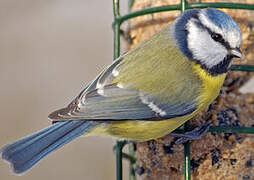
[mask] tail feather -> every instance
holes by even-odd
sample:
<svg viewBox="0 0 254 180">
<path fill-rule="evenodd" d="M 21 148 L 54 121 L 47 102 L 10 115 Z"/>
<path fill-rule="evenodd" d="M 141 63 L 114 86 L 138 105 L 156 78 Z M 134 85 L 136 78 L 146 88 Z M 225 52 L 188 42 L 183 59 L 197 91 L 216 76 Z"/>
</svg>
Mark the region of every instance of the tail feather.
<svg viewBox="0 0 254 180">
<path fill-rule="evenodd" d="M 44 129 L 27 136 L 16 141 L 10 144 L 5 145 L 0 151 L 3 159 L 11 163 L 14 173 L 22 173 L 34 166 L 37 162 L 50 153 L 56 150 L 65 144 L 87 132 L 97 124 L 96 122 L 79 120 L 75 121 L 66 121 L 58 122 Z"/>
<path fill-rule="evenodd" d="M 59 127 L 60 127 L 67 123 L 57 123 L 56 125 L 50 126 L 39 131 L 22 138 L 10 144 L 5 145 L 1 150 L 2 154 L 2 158 L 8 161 L 9 161 L 12 156 L 13 155 L 28 146 L 27 145 L 27 144 L 31 144 L 40 137 L 44 135 L 50 131 L 50 130 L 54 130 Z"/>
</svg>

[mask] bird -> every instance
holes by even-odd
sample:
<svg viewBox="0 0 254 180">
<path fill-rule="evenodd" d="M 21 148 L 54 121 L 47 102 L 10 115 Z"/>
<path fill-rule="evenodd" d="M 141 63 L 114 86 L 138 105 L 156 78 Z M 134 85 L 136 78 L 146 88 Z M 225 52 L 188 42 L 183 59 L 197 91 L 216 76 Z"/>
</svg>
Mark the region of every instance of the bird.
<svg viewBox="0 0 254 180">
<path fill-rule="evenodd" d="M 4 146 L 0 150 L 2 159 L 10 163 L 14 173 L 19 174 L 26 172 L 47 155 L 80 136 L 93 135 L 105 135 L 133 141 L 141 142 L 160 138 L 170 133 L 210 105 L 218 95 L 234 58 L 242 58 L 241 47 L 241 32 L 239 27 L 232 17 L 215 8 L 206 8 L 204 9 L 191 9 L 185 11 L 171 23 L 153 36 L 139 44 L 115 60 L 87 85 L 69 105 L 50 114 L 51 125 L 39 131 Z"/>
</svg>

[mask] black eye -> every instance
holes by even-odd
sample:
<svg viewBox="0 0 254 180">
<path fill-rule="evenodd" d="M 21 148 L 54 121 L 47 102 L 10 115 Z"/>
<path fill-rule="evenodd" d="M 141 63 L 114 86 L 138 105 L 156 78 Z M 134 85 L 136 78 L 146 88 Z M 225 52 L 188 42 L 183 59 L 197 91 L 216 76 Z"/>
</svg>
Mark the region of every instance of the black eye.
<svg viewBox="0 0 254 180">
<path fill-rule="evenodd" d="M 219 34 L 215 33 L 212 33 L 211 36 L 212 39 L 218 42 L 219 42 L 223 43 L 224 41 L 223 37 Z"/>
</svg>

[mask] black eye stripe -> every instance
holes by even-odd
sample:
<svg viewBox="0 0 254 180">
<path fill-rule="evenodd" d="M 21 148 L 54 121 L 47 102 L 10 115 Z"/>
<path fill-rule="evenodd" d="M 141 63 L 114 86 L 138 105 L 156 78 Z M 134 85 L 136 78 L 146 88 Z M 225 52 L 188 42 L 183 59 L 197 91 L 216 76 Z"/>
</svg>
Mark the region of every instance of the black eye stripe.
<svg viewBox="0 0 254 180">
<path fill-rule="evenodd" d="M 214 32 L 209 29 L 209 28 L 202 24 L 201 23 L 198 17 L 193 18 L 198 20 L 196 21 L 194 21 L 197 26 L 202 29 L 206 30 L 210 35 L 212 37 L 213 34 L 218 34 Z M 231 48 L 228 42 L 226 41 L 225 40 L 222 36 L 222 35 L 219 34 L 217 35 L 221 36 L 222 39 L 220 41 L 216 41 L 223 45 L 226 49 L 231 49 Z"/>
<path fill-rule="evenodd" d="M 215 33 L 210 31 L 209 34 L 210 34 L 212 39 L 213 39 L 217 42 L 218 42 L 223 45 L 226 49 L 231 49 L 229 43 L 226 41 L 225 40 L 222 36 L 222 35 Z"/>
<path fill-rule="evenodd" d="M 224 46 L 226 47 L 224 48 L 230 49 L 230 46 L 228 42 L 226 41 L 225 40 L 222 36 L 222 35 L 211 31 L 210 29 L 206 27 L 206 29 L 210 35 L 212 39 L 216 41 L 217 42 L 218 42 Z"/>
</svg>

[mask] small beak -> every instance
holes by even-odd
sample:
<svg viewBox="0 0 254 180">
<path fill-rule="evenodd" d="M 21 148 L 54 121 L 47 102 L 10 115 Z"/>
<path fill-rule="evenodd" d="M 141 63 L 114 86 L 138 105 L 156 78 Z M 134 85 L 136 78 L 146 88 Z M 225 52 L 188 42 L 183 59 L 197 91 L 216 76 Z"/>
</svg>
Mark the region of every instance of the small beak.
<svg viewBox="0 0 254 180">
<path fill-rule="evenodd" d="M 231 49 L 230 52 L 230 54 L 234 57 L 238 58 L 242 58 L 242 53 L 240 49 L 241 48 L 234 48 L 236 49 Z"/>
</svg>

